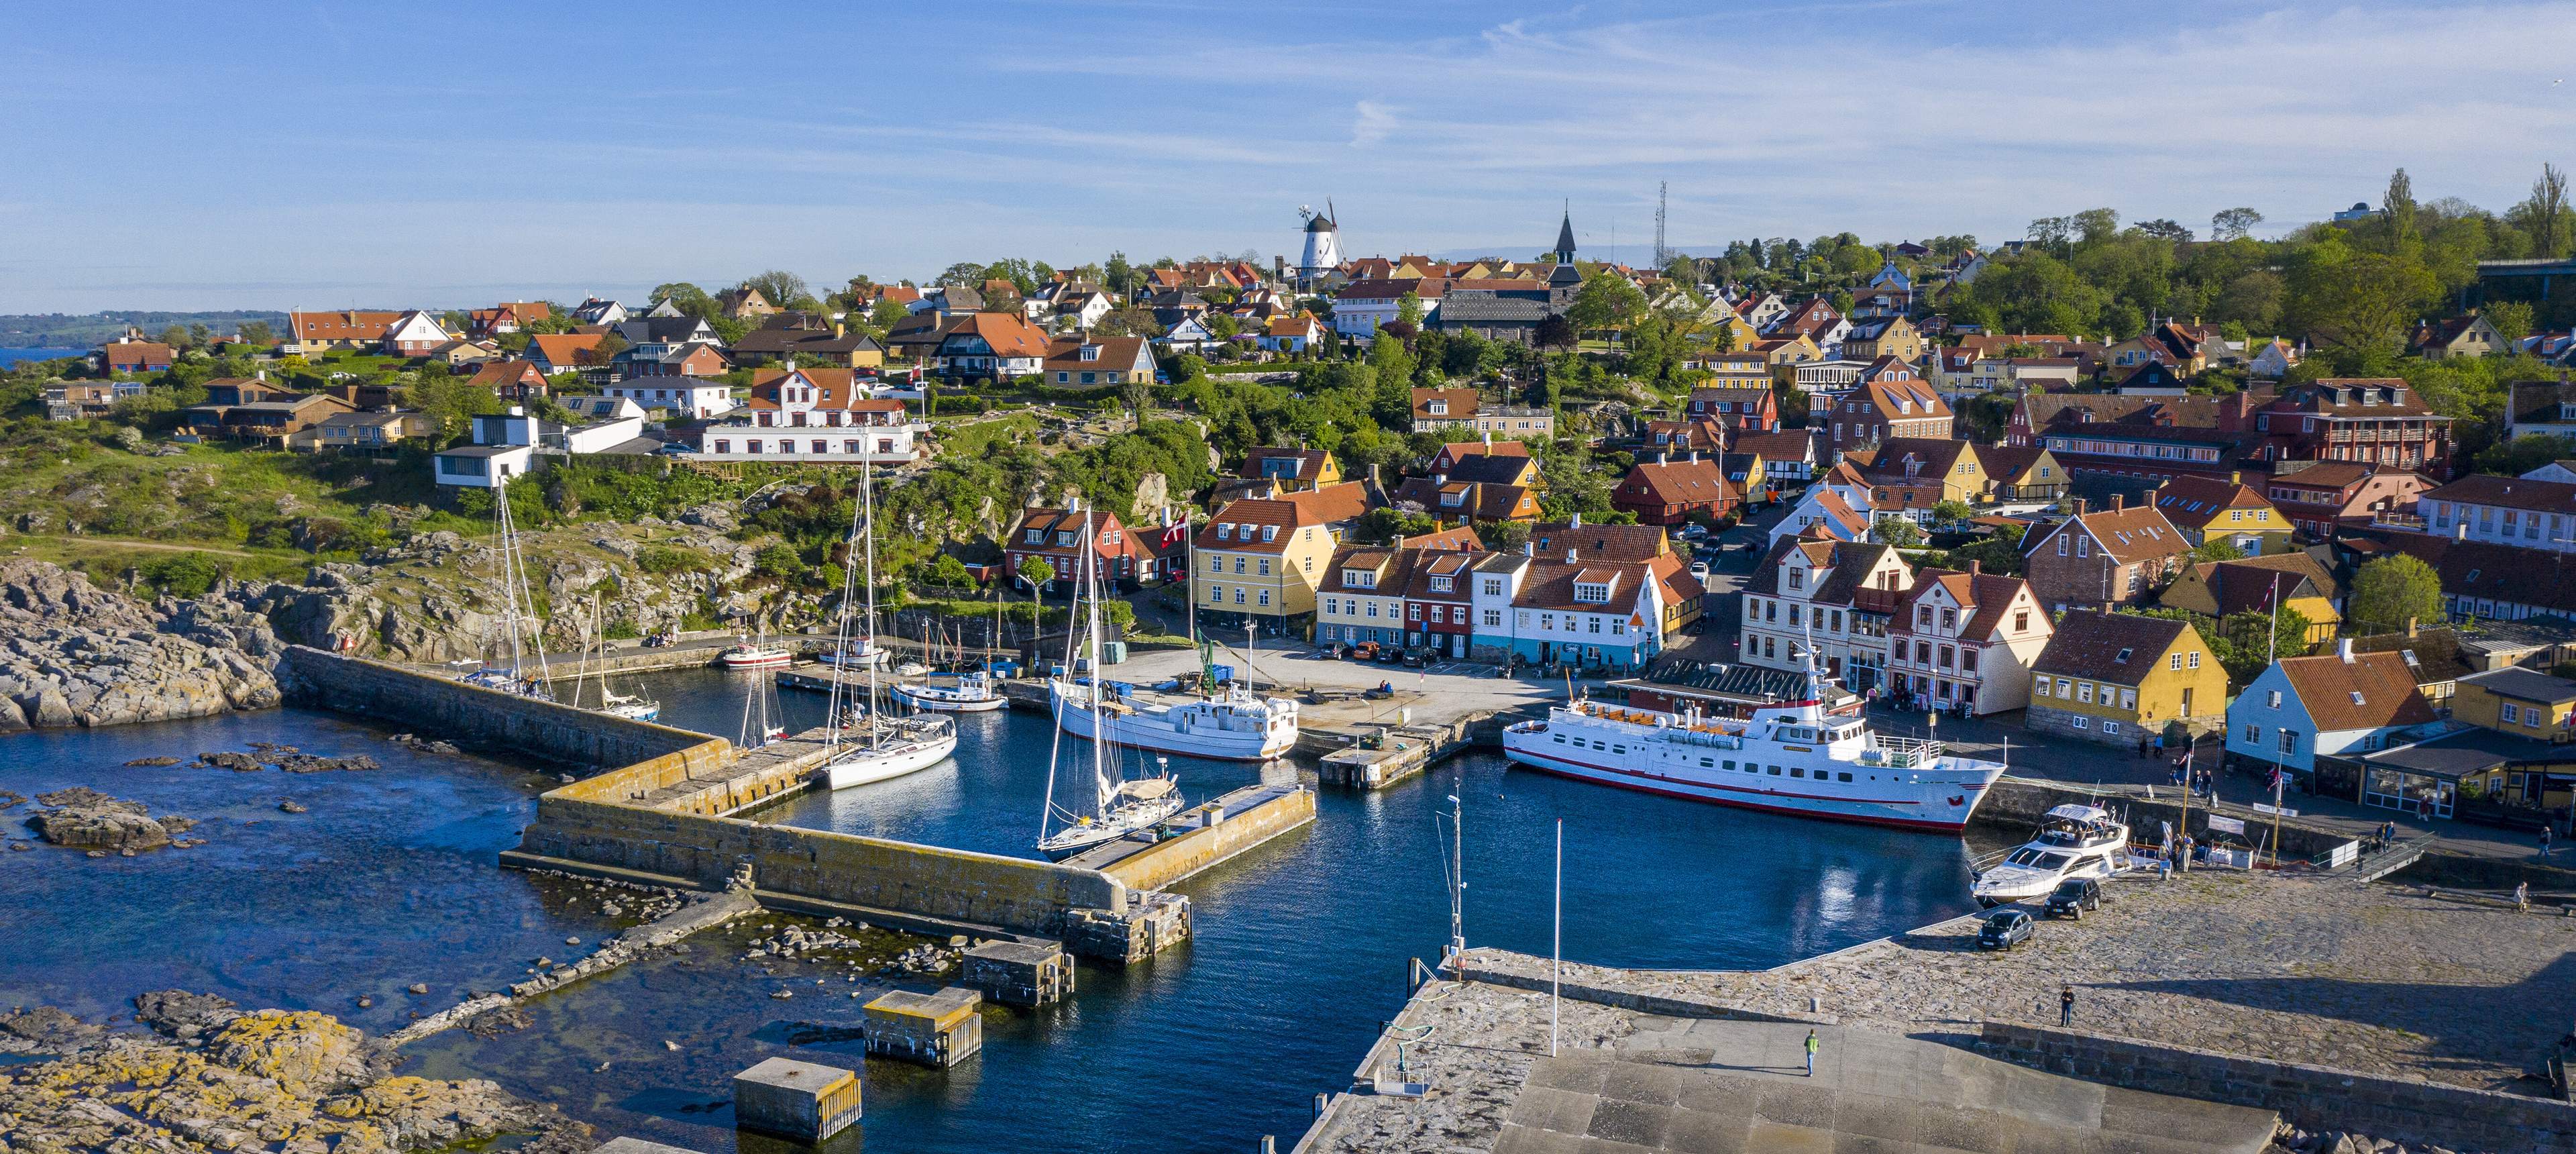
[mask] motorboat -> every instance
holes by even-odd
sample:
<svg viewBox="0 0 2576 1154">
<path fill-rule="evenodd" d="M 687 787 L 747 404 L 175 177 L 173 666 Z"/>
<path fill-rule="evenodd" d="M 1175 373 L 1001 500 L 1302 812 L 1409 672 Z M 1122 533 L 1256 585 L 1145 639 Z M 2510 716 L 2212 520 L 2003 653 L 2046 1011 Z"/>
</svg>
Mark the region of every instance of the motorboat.
<svg viewBox="0 0 2576 1154">
<path fill-rule="evenodd" d="M 999 691 L 989 673 L 981 670 L 958 675 L 954 686 L 935 685 L 924 682 L 895 684 L 890 691 L 896 699 L 920 709 L 944 712 L 981 712 L 1001 709 L 1009 703 Z"/>
<path fill-rule="evenodd" d="M 2069 878 L 2109 878 L 2123 869 L 2128 853 L 2129 827 L 2100 806 L 2069 803 L 2048 810 L 2036 835 L 1977 876 L 1971 892 L 1982 908 L 2043 897 Z"/>
<path fill-rule="evenodd" d="M 894 667 L 893 672 L 898 677 L 918 677 L 927 675 L 930 671 L 929 667 L 918 662 L 908 661 Z"/>
<path fill-rule="evenodd" d="M 817 660 L 823 665 L 844 668 L 860 668 L 881 667 L 891 659 L 889 651 L 875 643 L 872 638 L 864 638 L 817 655 Z"/>
<path fill-rule="evenodd" d="M 1504 752 L 1512 762 L 1543 772 L 1656 794 L 1792 816 L 1954 834 L 1963 828 L 2006 764 L 1958 756 L 1936 739 L 1899 738 L 1876 733 L 1854 703 L 1846 711 L 1829 711 L 1824 704 L 1827 683 L 1809 660 L 1803 699 L 1760 706 L 1748 720 L 1716 717 L 1691 709 L 1670 713 L 1579 700 L 1549 709 L 1547 718 L 1514 724 L 1501 735 Z"/>
</svg>

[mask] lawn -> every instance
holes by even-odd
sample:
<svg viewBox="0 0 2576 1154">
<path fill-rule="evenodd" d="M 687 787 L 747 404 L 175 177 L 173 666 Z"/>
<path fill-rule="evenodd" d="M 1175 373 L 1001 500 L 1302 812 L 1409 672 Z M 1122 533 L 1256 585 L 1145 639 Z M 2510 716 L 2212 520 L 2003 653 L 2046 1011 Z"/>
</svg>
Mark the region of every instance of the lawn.
<svg viewBox="0 0 2576 1154">
<path fill-rule="evenodd" d="M 1023 412 L 970 423 L 940 424 L 937 431 L 942 454 L 963 459 L 971 459 L 985 455 L 1000 444 L 1034 438 L 1041 424 L 1036 416 Z"/>
</svg>

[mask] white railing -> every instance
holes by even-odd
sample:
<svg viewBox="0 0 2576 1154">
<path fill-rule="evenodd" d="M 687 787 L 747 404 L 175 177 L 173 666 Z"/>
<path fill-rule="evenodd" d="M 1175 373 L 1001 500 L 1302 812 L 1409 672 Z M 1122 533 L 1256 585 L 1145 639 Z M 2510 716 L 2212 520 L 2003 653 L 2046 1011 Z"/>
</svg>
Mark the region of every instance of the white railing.
<svg viewBox="0 0 2576 1154">
<path fill-rule="evenodd" d="M 1861 764 L 1886 766 L 1898 768 L 1917 768 L 1939 758 L 1944 751 L 1940 741 L 1929 739 L 1913 739 L 1878 736 L 1874 740 L 1874 748 L 1865 751 L 1858 757 Z"/>
</svg>

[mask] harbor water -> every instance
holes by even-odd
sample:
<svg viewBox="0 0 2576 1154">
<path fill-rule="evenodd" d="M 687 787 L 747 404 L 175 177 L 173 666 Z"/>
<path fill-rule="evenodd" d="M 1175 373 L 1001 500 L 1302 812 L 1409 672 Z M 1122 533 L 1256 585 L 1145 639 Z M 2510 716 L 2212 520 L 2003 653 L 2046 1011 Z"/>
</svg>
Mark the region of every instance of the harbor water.
<svg viewBox="0 0 2576 1154">
<path fill-rule="evenodd" d="M 841 1150 L 976 1151 L 1028 1146 L 1042 1129 L 1077 1150 L 1250 1149 L 1261 1135 L 1301 1133 L 1315 1092 L 1337 1090 L 1404 996 L 1408 958 L 1433 959 L 1450 932 L 1443 864 L 1452 795 L 1464 810 L 1467 941 L 1544 954 L 1549 944 L 1554 822 L 1565 821 L 1564 945 L 1570 959 L 1634 967 L 1765 968 L 1969 911 L 1967 857 L 1958 840 L 1752 814 L 1519 772 L 1480 751 L 1387 791 L 1323 790 L 1316 823 L 1175 887 L 1193 900 L 1195 940 L 1132 968 L 1084 965 L 1075 998 L 1040 1011 L 988 1011 L 983 1054 L 945 1072 L 870 1061 L 864 1123 L 827 1144 Z M 574 884 L 494 868 L 552 779 L 550 768 L 406 752 L 345 718 L 294 710 L 125 729 L 31 735 L 0 742 L 0 787 L 27 794 L 79 784 L 208 821 L 208 846 L 101 860 L 50 847 L 0 855 L 0 898 L 13 948 L 0 953 L 0 1005 L 57 1004 L 98 1021 L 148 989 L 211 990 L 246 1004 L 323 1009 L 375 1032 L 520 977 L 536 957 L 576 957 L 616 928 Z M 872 988 L 811 966 L 743 957 L 767 916 L 535 1001 L 533 1027 L 484 1039 L 457 1030 L 410 1046 L 417 1075 L 490 1078 L 603 1128 L 712 1153 L 737 1148 L 728 1105 L 730 1074 L 788 1048 L 795 1023 L 847 1024 Z M 1038 714 L 963 715 L 955 760 L 892 783 L 793 798 L 744 816 L 757 820 L 1031 857 L 1055 734 Z M 735 738 L 755 674 L 693 669 L 619 679 L 662 702 L 662 722 Z M 134 757 L 239 748 L 251 740 L 283 741 L 317 754 L 372 753 L 385 771 L 309 775 L 121 765 Z M 1299 768 L 1173 761 L 1192 801 Z M 821 695 L 781 690 L 770 709 L 791 732 L 821 721 Z M 856 1042 L 793 1048 L 819 1061 L 860 1064 Z M 276 800 L 292 795 L 312 812 L 281 815 Z"/>
</svg>

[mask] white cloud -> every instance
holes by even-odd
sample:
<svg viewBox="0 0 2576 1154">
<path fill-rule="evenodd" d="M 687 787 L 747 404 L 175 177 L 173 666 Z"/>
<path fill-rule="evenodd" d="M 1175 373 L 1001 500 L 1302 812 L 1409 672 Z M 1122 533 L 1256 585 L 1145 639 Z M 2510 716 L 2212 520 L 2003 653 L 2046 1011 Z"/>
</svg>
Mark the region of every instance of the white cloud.
<svg viewBox="0 0 2576 1154">
<path fill-rule="evenodd" d="M 1357 115 L 1352 125 L 1350 145 L 1355 148 L 1372 147 L 1382 143 L 1398 124 L 1391 108 L 1374 102 L 1363 100 L 1354 104 Z"/>
</svg>

